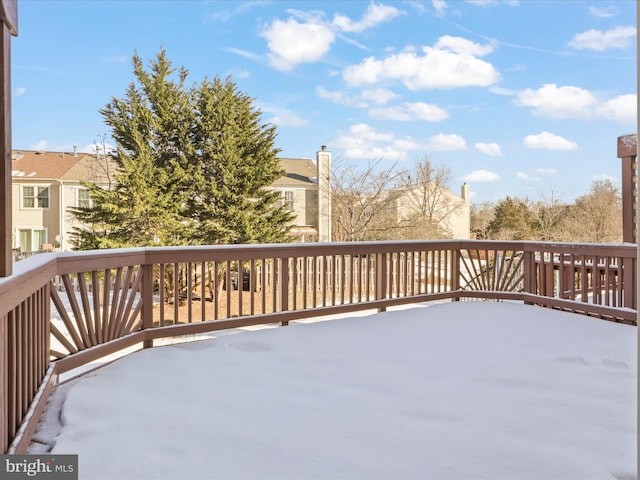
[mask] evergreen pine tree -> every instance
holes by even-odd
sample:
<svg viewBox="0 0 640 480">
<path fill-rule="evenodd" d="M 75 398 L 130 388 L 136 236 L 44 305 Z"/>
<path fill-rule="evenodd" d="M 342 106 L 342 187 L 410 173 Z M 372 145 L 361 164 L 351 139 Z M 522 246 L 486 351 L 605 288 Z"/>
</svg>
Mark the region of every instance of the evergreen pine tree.
<svg viewBox="0 0 640 480">
<path fill-rule="evenodd" d="M 75 209 L 74 214 L 85 225 L 74 232 L 75 247 L 82 249 L 132 246 L 282 242 L 287 240 L 292 215 L 278 204 L 279 194 L 267 188 L 283 174 L 277 158 L 279 150 L 274 147 L 276 132 L 274 126 L 260 123 L 261 112 L 253 106 L 253 99 L 241 93 L 231 80 L 207 79 L 189 88 L 184 86 L 188 73 L 183 67 L 175 73 L 163 49 L 150 64 L 148 72 L 137 53 L 133 58 L 135 80 L 121 99 L 114 98 L 100 111 L 109 126 L 118 149 L 113 158 L 119 170 L 115 189 L 103 190 L 98 185 L 87 183 L 93 206 Z"/>
<path fill-rule="evenodd" d="M 494 216 L 488 227 L 492 239 L 511 240 L 521 240 L 530 239 L 532 234 L 532 215 L 525 201 L 507 196 L 507 197 L 496 204 Z"/>
</svg>

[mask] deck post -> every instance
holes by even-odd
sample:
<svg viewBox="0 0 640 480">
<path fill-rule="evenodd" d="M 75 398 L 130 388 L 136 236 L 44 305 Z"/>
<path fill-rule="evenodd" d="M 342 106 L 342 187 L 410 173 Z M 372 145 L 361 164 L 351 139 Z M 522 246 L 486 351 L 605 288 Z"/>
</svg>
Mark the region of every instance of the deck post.
<svg viewBox="0 0 640 480">
<path fill-rule="evenodd" d="M 1 41 L 0 50 L 2 69 L 0 77 L 0 139 L 2 146 L 3 168 L 0 169 L 0 225 L 1 233 L 0 238 L 0 277 L 6 277 L 11 275 L 13 262 L 12 253 L 12 184 L 11 163 L 12 159 L 11 124 L 11 35 L 17 35 L 17 0 L 0 0 L 1 31 L 0 36 Z"/>
<path fill-rule="evenodd" d="M 0 50 L 2 68 L 0 96 L 1 109 L 0 122 L 0 135 L 2 144 L 3 166 L 0 170 L 0 230 L 0 277 L 6 277 L 12 275 L 12 195 L 11 156 L 12 151 L 11 140 L 11 35 L 17 35 L 17 0 L 0 0 L 0 7 L 1 31 L 0 36 L 1 41 Z M 8 405 L 8 334 L 7 329 L 8 313 L 0 316 L 0 453 L 6 452 L 9 446 Z"/>
<path fill-rule="evenodd" d="M 622 160 L 622 195 L 623 217 L 623 241 L 630 243 L 637 243 L 638 212 L 637 211 L 637 177 L 638 173 L 637 160 L 637 134 L 631 134 L 618 137 L 617 146 L 617 156 Z"/>
<path fill-rule="evenodd" d="M 8 386 L 8 334 L 7 329 L 8 315 L 3 315 L 0 319 L 0 453 L 5 453 L 8 449 L 10 438 L 9 439 L 8 416 L 8 403 L 9 399 Z"/>
</svg>

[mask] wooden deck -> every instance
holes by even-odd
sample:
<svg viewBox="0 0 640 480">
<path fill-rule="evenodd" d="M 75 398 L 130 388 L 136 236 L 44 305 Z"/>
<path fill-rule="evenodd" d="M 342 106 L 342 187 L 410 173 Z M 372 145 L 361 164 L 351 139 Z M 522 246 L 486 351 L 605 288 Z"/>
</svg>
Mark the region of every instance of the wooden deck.
<svg viewBox="0 0 640 480">
<path fill-rule="evenodd" d="M 284 326 L 292 320 L 375 308 L 382 311 L 390 306 L 443 299 L 455 301 L 465 298 L 508 299 L 635 325 L 637 314 L 637 245 L 612 245 L 444 240 L 434 241 L 215 246 L 207 247 L 146 248 L 37 255 L 16 263 L 13 275 L 0 280 L 0 450 L 15 453 L 24 452 L 44 404 L 58 374 L 136 344 L 152 347 L 154 339 L 276 322 Z"/>
</svg>

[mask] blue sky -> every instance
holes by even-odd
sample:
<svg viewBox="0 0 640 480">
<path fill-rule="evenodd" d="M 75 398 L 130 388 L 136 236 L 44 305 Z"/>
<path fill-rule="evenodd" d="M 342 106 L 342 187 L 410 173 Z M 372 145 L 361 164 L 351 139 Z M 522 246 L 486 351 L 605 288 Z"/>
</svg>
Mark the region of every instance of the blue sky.
<svg viewBox="0 0 640 480">
<path fill-rule="evenodd" d="M 229 75 L 263 112 L 263 120 L 278 125 L 277 145 L 283 157 L 313 158 L 322 144 L 333 153 L 334 162 L 362 164 L 379 159 L 378 168 L 407 167 L 426 155 L 451 169 L 454 192 L 464 182 L 471 184 L 473 202 L 496 201 L 508 195 L 537 199 L 556 191 L 567 201 L 587 192 L 593 180 L 608 178 L 619 186 L 621 166 L 616 156 L 617 136 L 637 132 L 637 80 L 636 3 L 632 1 L 527 0 L 331 1 L 69 1 L 19 0 L 19 35 L 12 40 L 13 148 L 71 151 L 76 144 L 82 152 L 109 131 L 98 111 L 113 97 L 120 97 L 133 78 L 130 59 L 135 49 L 146 60 L 164 47 L 175 66 L 186 66 L 194 83 L 208 77 Z"/>
</svg>

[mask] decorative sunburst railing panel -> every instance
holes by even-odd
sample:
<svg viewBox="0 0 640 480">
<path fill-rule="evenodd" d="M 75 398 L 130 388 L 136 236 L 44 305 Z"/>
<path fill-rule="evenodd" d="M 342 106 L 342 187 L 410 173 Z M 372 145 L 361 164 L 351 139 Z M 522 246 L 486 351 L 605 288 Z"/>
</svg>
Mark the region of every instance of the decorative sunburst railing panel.
<svg viewBox="0 0 640 480">
<path fill-rule="evenodd" d="M 524 256 L 522 251 L 514 250 L 483 250 L 465 249 L 460 251 L 460 287 L 464 290 L 519 292 L 524 290 Z"/>
<path fill-rule="evenodd" d="M 130 266 L 73 274 L 63 274 L 51 281 L 51 300 L 54 307 L 51 324 L 52 343 L 51 352 L 52 359 L 59 359 L 88 348 L 104 343 L 140 329 L 141 321 L 142 298 L 141 293 L 142 269 L 137 266 Z"/>
</svg>

